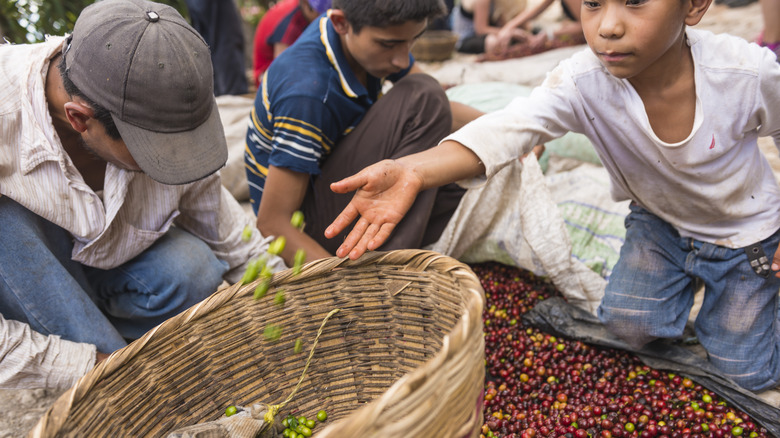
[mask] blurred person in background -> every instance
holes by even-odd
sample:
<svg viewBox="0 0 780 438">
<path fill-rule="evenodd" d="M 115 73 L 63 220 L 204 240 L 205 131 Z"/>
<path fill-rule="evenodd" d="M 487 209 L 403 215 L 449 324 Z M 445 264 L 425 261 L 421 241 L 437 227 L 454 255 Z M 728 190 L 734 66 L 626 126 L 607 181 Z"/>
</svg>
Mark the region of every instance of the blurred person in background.
<svg viewBox="0 0 780 438">
<path fill-rule="evenodd" d="M 555 0 L 544 0 L 539 3 L 517 15 L 507 22 L 495 35 L 486 51 L 492 55 L 509 55 L 513 50 L 518 52 L 519 48 L 510 47 L 516 43 L 527 46 L 530 52 L 538 51 L 546 44 L 552 44 L 555 39 L 568 40 L 581 44 L 585 43 L 580 17 L 580 1 L 574 0 L 560 0 L 560 4 L 564 17 L 562 21 L 553 27 L 531 29 L 531 22 L 555 4 Z M 532 32 L 531 36 L 522 41 L 516 39 L 517 28 Z"/>
<path fill-rule="evenodd" d="M 761 5 L 763 20 L 763 30 L 756 40 L 759 45 L 768 48 L 777 54 L 780 53 L 780 0 L 761 0 Z"/>
<path fill-rule="evenodd" d="M 204 39 L 210 48 L 214 75 L 214 96 L 229 95 L 239 95 L 248 93 L 248 83 L 246 72 L 242 21 L 238 10 L 233 0 L 185 0 L 192 25 Z"/>
<path fill-rule="evenodd" d="M 265 72 L 272 61 L 297 40 L 307 26 L 318 16 L 326 12 L 331 6 L 331 0 L 282 0 L 269 9 L 263 16 L 256 29 L 254 40 L 254 49 L 253 74 L 255 86 L 259 86 L 259 78 Z"/>
</svg>

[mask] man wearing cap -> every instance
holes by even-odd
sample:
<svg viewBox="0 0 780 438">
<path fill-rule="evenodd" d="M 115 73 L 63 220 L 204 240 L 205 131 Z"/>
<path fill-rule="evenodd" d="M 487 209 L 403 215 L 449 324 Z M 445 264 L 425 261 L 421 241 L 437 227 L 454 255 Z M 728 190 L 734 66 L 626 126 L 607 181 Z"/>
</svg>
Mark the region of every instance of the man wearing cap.
<svg viewBox="0 0 780 438">
<path fill-rule="evenodd" d="M 213 78 L 208 46 L 172 7 L 141 0 L 103 0 L 84 9 L 69 38 L 53 37 L 41 44 L 0 46 L 0 242 L 0 316 L 0 386 L 64 386 L 95 363 L 95 351 L 110 353 L 213 293 L 223 281 L 238 282 L 249 260 L 265 252 L 268 242 L 256 231 L 248 242 L 241 239 L 243 227 L 253 222 L 222 185 L 217 171 L 227 159 L 226 143 L 213 94 Z M 270 261 L 275 270 L 284 266 L 279 258 Z M 52 376 L 64 375 L 61 382 Z"/>
</svg>

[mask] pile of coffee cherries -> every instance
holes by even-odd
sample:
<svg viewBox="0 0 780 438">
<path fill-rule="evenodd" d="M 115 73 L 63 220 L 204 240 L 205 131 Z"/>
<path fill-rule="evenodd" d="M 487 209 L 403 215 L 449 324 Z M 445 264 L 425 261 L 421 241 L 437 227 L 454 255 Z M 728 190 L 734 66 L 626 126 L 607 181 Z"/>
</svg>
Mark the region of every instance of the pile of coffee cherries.
<svg viewBox="0 0 780 438">
<path fill-rule="evenodd" d="M 757 424 L 746 414 L 731 407 L 716 394 L 697 384 L 687 377 L 646 367 L 632 353 L 588 345 L 581 342 L 558 338 L 522 324 L 521 316 L 540 301 L 558 294 L 551 284 L 526 271 L 495 263 L 471 265 L 486 292 L 487 303 L 483 316 L 485 326 L 486 380 L 484 403 L 484 421 L 481 437 L 535 438 L 548 437 L 582 438 L 659 437 L 677 438 L 712 437 L 769 437 L 768 432 Z"/>
<path fill-rule="evenodd" d="M 307 438 L 312 436 L 313 430 L 318 422 L 324 422 L 327 418 L 327 412 L 321 409 L 316 415 L 317 421 L 313 419 L 308 419 L 304 416 L 297 417 L 291 414 L 286 417 L 282 422 L 284 429 L 282 434 L 284 438 Z"/>
</svg>

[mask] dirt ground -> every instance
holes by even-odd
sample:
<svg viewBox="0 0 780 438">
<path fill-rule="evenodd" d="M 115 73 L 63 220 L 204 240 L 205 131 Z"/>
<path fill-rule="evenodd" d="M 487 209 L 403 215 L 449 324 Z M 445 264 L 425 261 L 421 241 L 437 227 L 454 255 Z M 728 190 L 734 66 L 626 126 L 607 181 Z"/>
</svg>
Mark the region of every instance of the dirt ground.
<svg viewBox="0 0 780 438">
<path fill-rule="evenodd" d="M 39 389 L 32 390 L 0 390 L 0 438 L 8 438 L 25 436 L 28 431 L 35 425 L 40 417 L 51 405 L 63 391 L 58 391 Z M 713 5 L 697 28 L 708 29 L 717 33 L 726 32 L 752 41 L 760 32 L 762 25 L 761 11 L 758 3 L 754 3 L 745 7 L 733 9 L 718 5 Z M 768 154 L 775 170 L 780 169 L 780 158 L 770 142 L 762 142 L 762 147 Z"/>
</svg>

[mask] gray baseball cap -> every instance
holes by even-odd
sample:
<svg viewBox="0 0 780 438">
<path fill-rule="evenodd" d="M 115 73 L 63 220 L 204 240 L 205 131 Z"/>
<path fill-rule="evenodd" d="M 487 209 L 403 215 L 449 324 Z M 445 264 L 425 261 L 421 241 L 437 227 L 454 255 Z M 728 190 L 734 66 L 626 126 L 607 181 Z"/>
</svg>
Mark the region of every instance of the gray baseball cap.
<svg viewBox="0 0 780 438">
<path fill-rule="evenodd" d="M 227 161 L 227 145 L 213 92 L 213 70 L 208 46 L 202 38 L 173 7 L 143 0 L 101 0 L 85 8 L 78 18 L 73 31 L 63 48 L 68 76 L 84 95 L 109 111 L 130 153 L 142 170 L 153 179 L 166 184 L 184 184 L 204 178 L 221 168 Z"/>
</svg>

